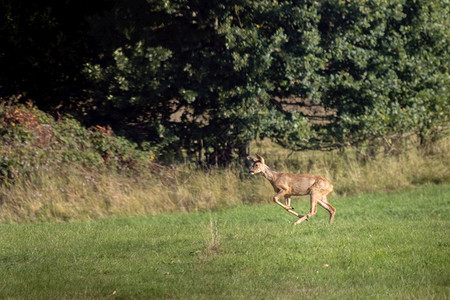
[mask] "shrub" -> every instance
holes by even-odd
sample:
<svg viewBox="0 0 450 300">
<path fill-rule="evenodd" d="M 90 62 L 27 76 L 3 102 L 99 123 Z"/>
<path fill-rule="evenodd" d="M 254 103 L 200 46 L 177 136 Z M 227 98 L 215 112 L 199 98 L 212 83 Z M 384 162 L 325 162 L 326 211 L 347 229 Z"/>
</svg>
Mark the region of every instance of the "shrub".
<svg viewBox="0 0 450 300">
<path fill-rule="evenodd" d="M 144 171 L 148 170 L 154 156 L 151 151 L 141 151 L 136 144 L 130 142 L 122 137 L 117 137 L 109 127 L 97 126 L 87 129 L 74 119 L 67 116 L 56 120 L 31 105 L 3 104 L 0 107 L 0 142 L 2 146 L 0 157 L 0 177 L 2 181 L 9 180 L 40 170 L 44 171 L 55 167 L 63 168 L 69 165 L 76 165 L 94 170 L 108 169 L 118 171 Z"/>
</svg>

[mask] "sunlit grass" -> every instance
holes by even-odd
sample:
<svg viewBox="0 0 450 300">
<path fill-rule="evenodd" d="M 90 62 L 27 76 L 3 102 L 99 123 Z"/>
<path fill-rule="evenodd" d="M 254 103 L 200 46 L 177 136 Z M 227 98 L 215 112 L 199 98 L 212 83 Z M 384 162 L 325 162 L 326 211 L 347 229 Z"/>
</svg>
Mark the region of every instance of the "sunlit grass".
<svg viewBox="0 0 450 300">
<path fill-rule="evenodd" d="M 327 224 L 328 214 L 321 208 L 314 217 L 298 226 L 291 226 L 295 218 L 274 204 L 248 205 L 212 212 L 164 214 L 152 217 L 112 218 L 94 221 L 66 223 L 24 224 L 0 224 L 0 298 L 53 299 L 70 298 L 85 299 L 115 297 L 123 299 L 301 299 L 448 299 L 450 295 L 450 239 L 448 233 L 450 229 L 450 185 L 433 185 L 394 193 L 382 193 L 333 198 L 333 203 L 337 209 L 336 221 L 331 225 Z M 307 201 L 297 203 L 299 211 L 308 211 Z"/>
</svg>

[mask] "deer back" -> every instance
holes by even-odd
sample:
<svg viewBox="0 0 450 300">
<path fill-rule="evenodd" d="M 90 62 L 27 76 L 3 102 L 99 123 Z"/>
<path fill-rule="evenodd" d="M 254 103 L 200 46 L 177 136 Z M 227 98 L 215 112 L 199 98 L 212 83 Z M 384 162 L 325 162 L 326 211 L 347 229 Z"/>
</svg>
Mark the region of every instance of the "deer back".
<svg viewBox="0 0 450 300">
<path fill-rule="evenodd" d="M 301 196 L 310 194 L 312 190 L 310 189 L 327 190 L 331 190 L 332 186 L 326 179 L 320 176 L 313 175 L 307 174 L 297 174 L 283 173 L 279 173 L 274 180 L 272 184 L 275 191 L 283 190 L 287 191 L 288 195 L 296 195 Z"/>
</svg>

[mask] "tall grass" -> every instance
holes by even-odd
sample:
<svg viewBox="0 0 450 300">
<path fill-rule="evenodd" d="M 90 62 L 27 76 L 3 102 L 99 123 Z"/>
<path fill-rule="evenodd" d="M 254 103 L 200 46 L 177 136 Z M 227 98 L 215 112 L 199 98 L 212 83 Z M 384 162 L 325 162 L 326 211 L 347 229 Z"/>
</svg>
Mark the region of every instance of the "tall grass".
<svg viewBox="0 0 450 300">
<path fill-rule="evenodd" d="M 261 201 L 269 189 L 258 183 L 250 184 L 251 180 L 240 178 L 240 174 L 232 170 L 212 170 L 208 171 L 194 170 L 176 170 L 173 174 L 160 177 L 143 176 L 131 177 L 114 173 L 90 174 L 87 170 L 73 168 L 68 170 L 58 170 L 36 173 L 32 176 L 19 178 L 13 184 L 3 188 L 0 192 L 2 201 L 0 213 L 0 220 L 4 222 L 28 222 L 62 220 L 82 220 L 100 218 L 110 216 L 147 215 L 153 215 L 165 212 L 184 212 L 215 209 L 237 205 L 243 203 Z"/>
<path fill-rule="evenodd" d="M 155 215 L 164 212 L 185 212 L 216 209 L 250 203 L 270 202 L 273 194 L 272 186 L 261 176 L 249 176 L 243 167 L 203 170 L 185 166 L 165 170 L 161 175 L 125 175 L 110 171 L 91 173 L 88 169 L 77 166 L 45 170 L 17 178 L 14 182 L 2 187 L 0 191 L 0 222 L 42 222 L 60 220 L 64 221 L 94 219 L 110 216 Z M 310 152 L 292 153 L 266 142 L 252 144 L 252 152 L 265 156 L 268 165 L 274 170 L 301 173 L 311 173 L 326 176 L 334 185 L 334 194 L 331 198 L 341 195 L 349 195 L 383 190 L 388 191 L 416 186 L 427 183 L 450 183 L 450 139 L 446 138 L 437 144 L 433 150 L 426 153 L 414 148 L 395 156 L 379 154 L 376 158 L 361 160 L 358 153 L 350 149 L 343 152 Z"/>
<path fill-rule="evenodd" d="M 446 137 L 427 151 L 413 147 L 405 148 L 403 152 L 394 155 L 381 152 L 372 157 L 353 149 L 347 149 L 343 151 L 324 152 L 314 151 L 293 153 L 283 148 L 269 147 L 268 142 L 255 143 L 254 148 L 255 153 L 265 156 L 266 163 L 280 171 L 319 174 L 324 176 L 334 183 L 334 192 L 340 195 L 350 195 L 359 193 L 381 191 L 388 191 L 415 186 L 427 183 L 450 183 L 450 138 Z"/>
</svg>

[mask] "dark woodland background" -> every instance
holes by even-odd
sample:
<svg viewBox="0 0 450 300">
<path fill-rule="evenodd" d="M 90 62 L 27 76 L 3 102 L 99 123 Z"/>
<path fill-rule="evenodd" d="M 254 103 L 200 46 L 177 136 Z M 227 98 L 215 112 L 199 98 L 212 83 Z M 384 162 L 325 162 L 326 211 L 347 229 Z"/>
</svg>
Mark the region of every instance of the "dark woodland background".
<svg viewBox="0 0 450 300">
<path fill-rule="evenodd" d="M 36 1 L 0 0 L 0 97 L 4 103 L 30 103 L 54 117 L 70 115 L 87 128 L 96 126 L 137 144 L 141 149 L 154 151 L 158 157 L 177 159 L 184 157 L 203 164 L 227 166 L 234 159 L 247 155 L 249 142 L 257 138 L 269 138 L 284 147 L 294 150 L 318 149 L 327 150 L 378 143 L 389 150 L 408 136 L 414 135 L 419 146 L 426 147 L 441 137 L 448 127 L 449 107 L 449 6 L 443 1 L 432 0 L 324 1 L 282 1 L 264 0 L 220 1 L 162 0 Z"/>
</svg>

